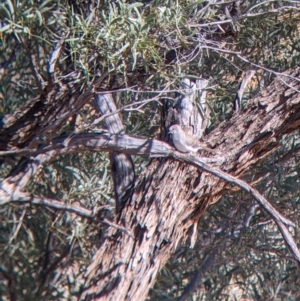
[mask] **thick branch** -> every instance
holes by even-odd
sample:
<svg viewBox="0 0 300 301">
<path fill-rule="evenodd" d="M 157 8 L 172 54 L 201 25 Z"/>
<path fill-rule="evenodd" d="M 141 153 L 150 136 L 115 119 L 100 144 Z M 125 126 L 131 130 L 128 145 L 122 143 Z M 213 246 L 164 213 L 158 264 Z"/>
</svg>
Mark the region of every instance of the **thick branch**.
<svg viewBox="0 0 300 301">
<path fill-rule="evenodd" d="M 220 198 L 224 191 L 226 183 L 200 170 L 184 164 L 170 160 L 154 160 L 140 176 L 135 186 L 135 191 L 131 201 L 127 203 L 120 216 L 120 225 L 135 235 L 135 240 L 120 230 L 110 229 L 106 237 L 118 237 L 118 239 L 108 240 L 95 255 L 84 277 L 85 287 L 81 296 L 83 300 L 87 298 L 114 300 L 142 300 L 147 294 L 148 288 L 153 284 L 156 274 L 168 259 L 179 242 L 187 238 L 188 229 L 203 213 L 210 203 Z M 234 115 L 230 120 L 223 123 L 210 134 L 206 141 L 220 153 L 224 153 L 224 162 L 220 168 L 235 177 L 245 175 L 250 168 L 275 150 L 279 144 L 279 140 L 284 134 L 292 132 L 300 128 L 300 95 L 292 88 L 285 86 L 277 79 L 263 94 L 249 102 L 246 110 Z M 8 197 L 16 186 L 23 187 L 27 184 L 29 175 L 33 174 L 39 164 L 55 155 L 73 152 L 100 149 L 107 151 L 120 151 L 124 153 L 153 156 L 153 151 L 158 156 L 170 155 L 173 149 L 165 143 L 156 140 L 135 138 L 130 136 L 90 133 L 83 136 L 61 137 L 53 140 L 54 145 L 44 147 L 43 151 L 49 151 L 26 162 L 26 158 L 10 175 L 2 184 L 3 197 Z M 277 224 L 288 242 L 289 234 L 280 220 Z M 298 90 L 300 84 L 294 80 L 289 84 Z M 299 68 L 292 75 L 299 78 Z M 294 248 L 293 242 L 288 244 L 290 249 Z M 255 190 L 247 188 L 255 196 Z M 240 187 L 245 184 L 239 182 Z"/>
<path fill-rule="evenodd" d="M 132 193 L 133 189 L 135 174 L 133 161 L 130 155 L 122 153 L 110 152 L 111 170 L 114 184 L 114 188 L 116 201 L 116 213 L 120 212 L 123 205 L 129 198 Z M 109 114 L 113 113 L 117 111 L 112 94 L 105 94 L 103 95 L 97 95 L 95 101 L 95 108 L 103 115 Z M 105 127 L 110 133 L 115 134 L 124 134 L 125 132 L 123 124 L 121 120 L 120 114 L 117 113 L 104 119 L 103 123 Z"/>
<path fill-rule="evenodd" d="M 153 160 L 137 181 L 132 199 L 125 207 L 120 217 L 120 223 L 132 233 L 135 233 L 135 241 L 114 231 L 109 231 L 108 237 L 119 237 L 117 242 L 108 240 L 96 253 L 83 278 L 85 285 L 80 299 L 107 300 L 142 300 L 146 297 L 148 289 L 153 283 L 157 272 L 165 263 L 176 248 L 179 242 L 187 238 L 189 228 L 205 211 L 209 204 L 219 199 L 224 192 L 228 190 L 228 184 L 218 178 L 187 165 L 169 160 L 165 161 Z M 276 80 L 261 95 L 249 102 L 245 110 L 234 115 L 229 121 L 225 121 L 210 134 L 206 141 L 219 152 L 224 154 L 224 163 L 219 167 L 236 178 L 248 173 L 248 170 L 279 147 L 279 140 L 284 134 L 293 132 L 300 127 L 300 96 L 294 89 L 298 89 L 300 85 L 298 81 L 294 80 L 289 84 L 295 88 L 284 86 L 280 80 Z M 296 249 L 295 258 L 299 259 L 299 254 L 294 243 L 289 243 L 288 232 L 283 224 L 279 219 L 278 225 L 287 242 L 290 249 Z M 296 79 L 299 75 L 299 68 L 292 74 Z M 246 189 L 257 196 L 255 190 Z M 287 220 L 277 215 L 282 220 L 290 224 Z"/>
<path fill-rule="evenodd" d="M 218 169 L 212 167 L 205 163 L 205 161 L 193 156 L 189 157 L 178 152 L 176 152 L 172 155 L 176 158 L 192 164 L 205 170 L 221 179 L 222 179 L 229 183 L 236 185 L 252 195 L 257 202 L 269 213 L 274 221 L 277 225 L 283 237 L 286 244 L 290 250 L 298 265 L 300 268 L 300 252 L 292 236 L 289 232 L 286 226 L 290 226 L 295 227 L 295 224 L 280 214 L 259 192 L 244 181 L 225 173 Z"/>
<path fill-rule="evenodd" d="M 37 150 L 27 148 L 19 150 L 7 151 L 0 151 L 0 156 L 13 155 L 32 155 L 47 154 L 53 157 L 60 155 L 71 153 L 75 153 L 87 151 L 123 152 L 127 154 L 149 157 L 159 157 L 168 155 L 173 149 L 168 143 L 154 139 L 148 139 L 136 137 L 128 135 L 117 135 L 104 132 L 97 133 L 96 131 L 92 133 L 76 134 L 70 136 L 66 135 L 54 139 L 50 146 L 41 147 Z"/>
</svg>

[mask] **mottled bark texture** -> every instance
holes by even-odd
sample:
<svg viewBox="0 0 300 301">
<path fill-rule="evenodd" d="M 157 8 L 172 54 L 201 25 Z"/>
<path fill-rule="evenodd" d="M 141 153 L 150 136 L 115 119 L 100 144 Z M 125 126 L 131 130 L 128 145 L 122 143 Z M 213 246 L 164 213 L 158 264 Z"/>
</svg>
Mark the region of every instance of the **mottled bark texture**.
<svg viewBox="0 0 300 301">
<path fill-rule="evenodd" d="M 107 75 L 107 72 L 97 79 L 82 93 L 80 87 L 70 84 L 73 78 L 72 76 L 64 81 L 51 82 L 50 78 L 47 84 L 41 93 L 37 98 L 29 100 L 26 105 L 11 115 L 6 115 L 2 121 L 3 125 L 0 128 L 0 150 L 6 150 L 23 148 L 25 147 L 36 148 L 41 144 L 47 145 L 60 132 L 62 125 L 67 123 L 68 119 L 78 112 L 87 103 L 93 99 L 94 95 L 95 89 L 100 87 Z"/>
<path fill-rule="evenodd" d="M 110 159 L 112 176 L 114 184 L 115 195 L 116 209 L 116 214 L 118 214 L 122 208 L 124 204 L 130 197 L 133 191 L 134 180 L 135 176 L 134 165 L 133 161 L 130 155 L 122 153 L 116 152 L 110 152 Z M 105 128 L 112 134 L 125 134 L 124 126 L 121 120 L 120 114 L 117 114 L 117 108 L 114 102 L 112 94 L 101 94 L 96 96 L 94 102 L 96 110 L 102 114 L 102 115 L 116 113 L 104 119 L 103 123 Z"/>
<path fill-rule="evenodd" d="M 133 193 L 117 216 L 115 222 L 119 224 L 119 228 L 108 228 L 104 242 L 95 255 L 91 263 L 78 282 L 83 284 L 79 299 L 84 300 L 142 300 L 146 298 L 149 289 L 154 283 L 157 273 L 170 257 L 180 242 L 188 238 L 189 229 L 194 225 L 205 211 L 208 205 L 219 199 L 232 186 L 192 166 L 170 159 L 165 158 L 152 160 L 135 182 Z M 223 170 L 238 177 L 244 177 L 262 160 L 278 148 L 280 138 L 284 135 L 300 129 L 300 97 L 299 92 L 300 84 L 289 76 L 285 76 L 283 81 L 288 82 L 288 86 L 278 78 L 260 95 L 249 101 L 245 110 L 235 113 L 230 120 L 223 122 L 205 138 L 206 142 L 222 154 L 223 163 L 216 165 Z M 23 189 L 40 164 L 52 157 L 50 152 L 30 159 L 23 159 L 20 163 L 2 183 L 2 194 L 7 194 L 8 201 L 14 196 L 14 192 Z M 6 149 L 23 145 L 31 145 L 30 137 L 35 137 L 30 133 L 31 128 L 22 128 L 27 131 L 25 136 L 11 136 L 14 124 L 20 126 L 17 130 L 18 134 L 22 126 L 27 124 L 26 118 L 39 118 L 28 114 L 25 109 L 20 121 L 16 115 L 14 123 L 7 123 L 1 133 L 9 134 L 1 136 L 1 141 Z M 136 149 L 129 145 L 134 139 L 127 138 L 124 153 L 139 155 L 150 155 L 155 142 L 145 139 L 143 146 Z M 59 123 L 69 116 L 70 103 L 64 103 L 63 115 L 55 119 L 51 125 L 52 134 Z M 86 100 L 84 96 L 93 97 L 92 88 L 74 100 L 73 108 L 79 109 Z M 43 117 L 40 130 L 44 132 L 52 121 Z M 82 151 L 95 150 L 97 143 L 89 140 L 90 146 L 81 147 Z M 300 70 L 298 69 L 290 74 L 299 79 Z M 181 102 L 173 110 L 184 107 Z M 96 139 L 97 134 L 90 134 Z M 167 122 L 173 123 L 170 117 Z M 202 152 L 201 156 L 209 155 Z M 87 133 L 85 139 L 90 139 Z M 110 137 L 105 143 L 109 144 Z M 24 141 L 21 137 L 27 137 Z M 119 146 L 118 151 L 123 150 Z"/>
<path fill-rule="evenodd" d="M 85 283 L 80 298 L 82 300 L 145 300 L 149 289 L 154 283 L 157 273 L 170 257 L 180 242 L 188 239 L 188 230 L 201 217 L 208 205 L 219 199 L 231 186 L 213 176 L 194 167 L 169 159 L 154 159 L 139 177 L 136 182 L 133 195 L 128 201 L 118 217 L 119 224 L 130 232 L 131 236 L 121 230 L 109 229 L 105 241 L 94 257 L 84 276 Z M 248 172 L 263 159 L 279 148 L 279 140 L 283 135 L 298 130 L 300 126 L 300 97 L 299 92 L 300 84 L 289 76 L 281 78 L 288 82 L 289 86 L 285 85 L 283 81 L 277 79 L 260 95 L 249 101 L 245 110 L 234 114 L 231 119 L 222 123 L 206 137 L 207 143 L 223 154 L 223 163 L 219 167 L 230 174 L 240 177 L 247 176 Z M 299 79 L 300 70 L 289 73 Z"/>
</svg>

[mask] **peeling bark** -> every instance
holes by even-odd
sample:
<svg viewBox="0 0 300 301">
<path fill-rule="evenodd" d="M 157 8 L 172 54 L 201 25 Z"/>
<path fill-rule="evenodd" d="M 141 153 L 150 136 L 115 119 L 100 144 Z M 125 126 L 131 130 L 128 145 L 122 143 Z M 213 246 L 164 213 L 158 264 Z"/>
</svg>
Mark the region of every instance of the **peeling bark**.
<svg viewBox="0 0 300 301">
<path fill-rule="evenodd" d="M 130 197 L 132 193 L 133 189 L 135 174 L 133 161 L 130 155 L 122 153 L 115 152 L 111 152 L 110 154 L 111 170 L 114 184 L 116 207 L 116 214 L 118 214 L 122 208 L 124 204 Z M 98 111 L 103 115 L 116 112 L 117 110 L 115 105 L 114 100 L 111 94 L 106 94 L 104 95 L 97 95 L 95 101 L 95 106 Z M 110 133 L 117 134 L 123 134 L 125 133 L 123 125 L 119 114 L 115 114 L 104 119 L 103 123 Z"/>
<path fill-rule="evenodd" d="M 120 224 L 135 236 L 131 237 L 123 232 L 112 229 L 108 231 L 105 242 L 95 255 L 84 276 L 85 283 L 79 300 L 145 300 L 149 289 L 154 283 L 157 273 L 170 257 L 180 242 L 187 239 L 190 226 L 205 212 L 207 206 L 217 200 L 230 188 L 226 183 L 207 173 L 173 160 L 161 160 L 155 159 L 140 176 L 135 186 L 135 191 L 131 200 L 125 207 L 120 216 Z M 234 115 L 231 119 L 220 124 L 207 138 L 207 142 L 225 155 L 221 169 L 239 177 L 247 175 L 249 170 L 279 147 L 279 141 L 282 136 L 299 129 L 300 125 L 300 97 L 298 91 L 300 86 L 299 82 L 290 81 L 291 88 L 284 85 L 278 78 L 262 94 L 248 102 L 248 106 L 245 110 Z M 292 75 L 299 78 L 300 72 L 298 68 Z"/>
<path fill-rule="evenodd" d="M 84 283 L 79 300 L 144 300 L 160 269 L 170 257 L 180 242 L 188 238 L 189 229 L 201 216 L 209 205 L 219 199 L 231 186 L 218 178 L 189 165 L 170 159 L 154 159 L 139 177 L 135 185 L 133 195 L 120 213 L 117 224 L 128 231 L 109 227 L 103 244 L 94 257 L 80 281 Z M 251 169 L 279 147 L 279 140 L 284 135 L 300 129 L 300 97 L 298 92 L 300 83 L 290 79 L 289 88 L 278 79 L 260 95 L 248 102 L 246 109 L 233 115 L 231 119 L 222 123 L 206 137 L 206 142 L 224 155 L 224 160 L 221 166 L 222 170 L 239 177 L 246 176 Z M 108 150 L 123 150 L 128 154 L 151 155 L 153 150 L 158 153 L 164 148 L 163 154 L 172 148 L 159 141 L 120 136 L 101 135 L 97 138 L 97 134 L 86 134 L 86 141 L 82 138 L 82 145 L 76 145 L 76 137 L 65 146 L 65 152 L 72 152 L 72 142 L 75 150 L 95 150 L 96 143 L 102 143 L 102 148 Z M 2 184 L 2 193 L 13 194 L 13 190 L 17 188 L 24 188 L 30 176 L 35 172 L 39 165 L 60 152 L 54 149 L 48 153 L 39 155 L 33 159 L 24 159 Z M 297 78 L 300 74 L 300 68 L 291 74 Z M 133 143 L 143 143 L 137 148 L 133 148 Z M 117 141 L 125 146 L 116 148 Z M 96 140 L 91 142 L 91 136 Z"/>
<path fill-rule="evenodd" d="M 80 87 L 76 87 L 66 82 L 57 82 L 53 83 L 50 77 L 49 82 L 39 97 L 29 100 L 25 106 L 12 115 L 5 116 L 2 127 L 0 127 L 0 150 L 17 149 L 26 147 L 35 148 L 40 144 L 47 145 L 58 134 L 61 129 L 62 125 L 66 123 L 69 118 L 76 113 L 87 103 L 93 99 L 95 89 L 100 87 L 105 78 L 107 77 L 108 73 L 104 73 L 100 78 L 96 79 L 84 93 L 80 92 Z M 74 78 L 72 77 L 70 81 Z"/>
</svg>

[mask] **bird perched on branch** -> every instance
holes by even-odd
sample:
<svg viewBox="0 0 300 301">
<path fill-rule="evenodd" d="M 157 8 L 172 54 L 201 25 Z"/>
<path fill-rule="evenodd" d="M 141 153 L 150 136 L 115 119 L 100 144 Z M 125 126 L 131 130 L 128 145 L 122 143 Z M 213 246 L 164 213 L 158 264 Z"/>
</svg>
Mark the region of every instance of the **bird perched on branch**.
<svg viewBox="0 0 300 301">
<path fill-rule="evenodd" d="M 181 125 L 172 125 L 169 129 L 169 134 L 171 134 L 172 140 L 175 147 L 178 151 L 186 153 L 191 153 L 196 152 L 200 150 L 216 153 L 216 151 L 207 147 L 202 143 L 194 136 L 184 131 L 180 126 Z"/>
</svg>

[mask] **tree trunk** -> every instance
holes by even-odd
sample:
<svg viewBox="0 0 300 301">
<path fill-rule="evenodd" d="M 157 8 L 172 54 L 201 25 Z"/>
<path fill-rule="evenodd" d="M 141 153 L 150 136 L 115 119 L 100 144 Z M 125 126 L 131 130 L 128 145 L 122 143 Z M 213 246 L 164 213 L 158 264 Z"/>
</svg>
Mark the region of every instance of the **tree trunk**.
<svg viewBox="0 0 300 301">
<path fill-rule="evenodd" d="M 127 231 L 110 228 L 103 244 L 97 252 L 82 279 L 85 283 L 79 299 L 84 300 L 143 300 L 147 297 L 148 291 L 154 283 L 157 274 L 174 252 L 179 243 L 186 240 L 190 229 L 204 213 L 208 205 L 216 201 L 231 187 L 223 181 L 192 166 L 169 159 L 154 159 L 139 177 L 135 185 L 133 194 L 115 221 Z M 298 93 L 300 86 L 291 76 L 299 77 L 300 69 L 298 69 L 285 78 L 289 80 L 289 86 L 285 85 L 281 80 L 277 79 L 260 95 L 248 102 L 247 108 L 243 111 L 237 113 L 229 120 L 222 123 L 208 135 L 207 142 L 222 154 L 223 164 L 213 164 L 235 176 L 245 177 L 253 167 L 277 149 L 280 145 L 279 141 L 282 136 L 300 129 L 300 97 Z M 256 178 L 254 182 L 260 179 Z"/>
</svg>

